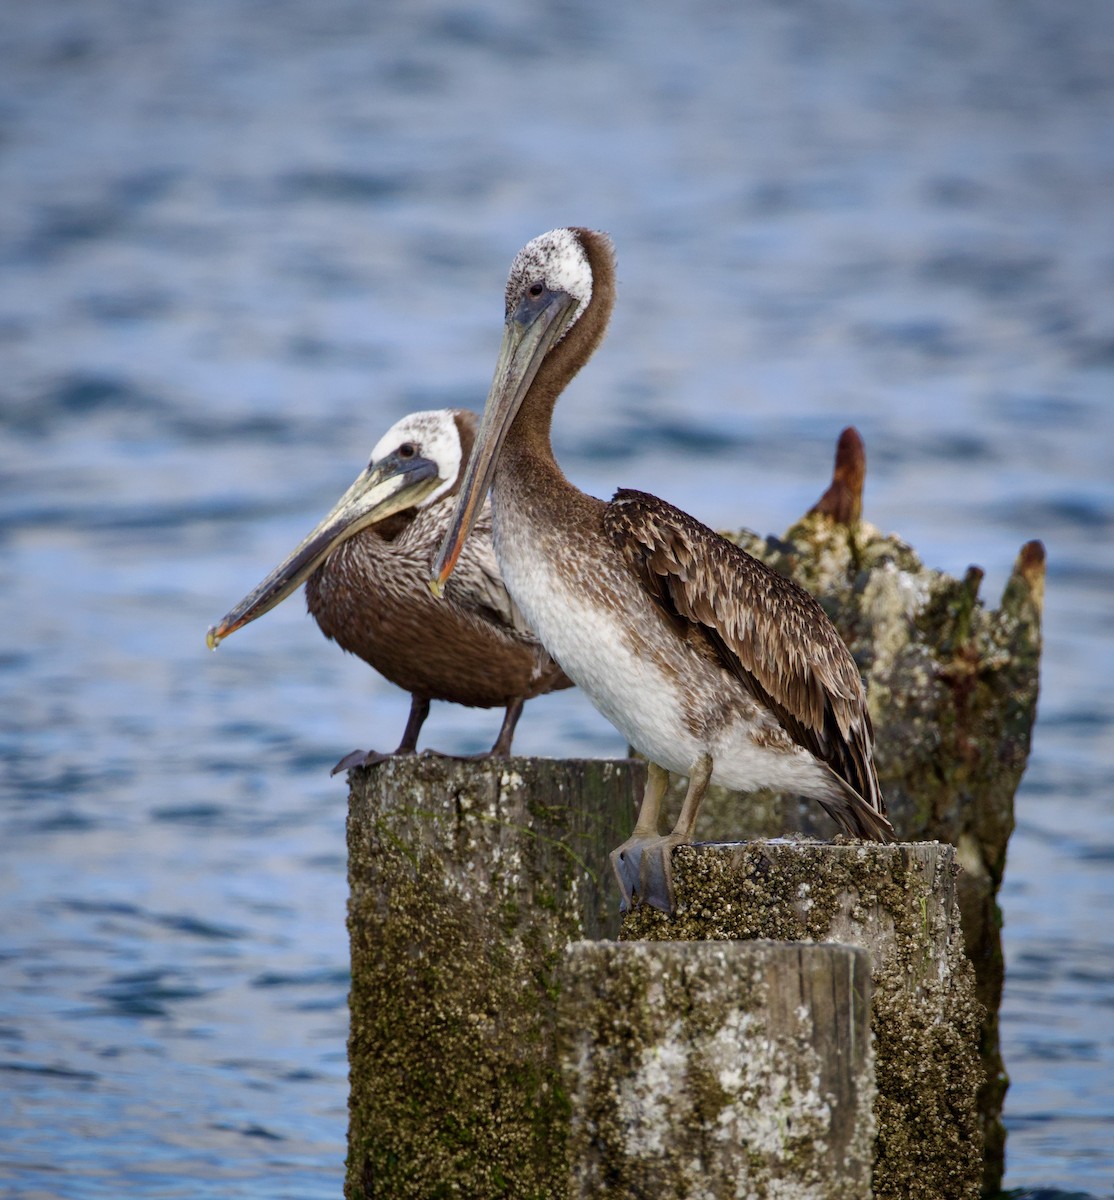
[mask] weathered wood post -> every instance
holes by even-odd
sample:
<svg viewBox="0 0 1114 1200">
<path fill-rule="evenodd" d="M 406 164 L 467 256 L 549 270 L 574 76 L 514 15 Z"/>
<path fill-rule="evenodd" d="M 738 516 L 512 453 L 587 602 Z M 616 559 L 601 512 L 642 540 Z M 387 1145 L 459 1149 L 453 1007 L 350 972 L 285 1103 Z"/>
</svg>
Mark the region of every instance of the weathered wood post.
<svg viewBox="0 0 1114 1200">
<path fill-rule="evenodd" d="M 869 954 L 851 946 L 756 942 L 578 943 L 569 948 L 560 1005 L 565 1073 L 571 1107 L 569 1147 L 572 1198 L 586 1200 L 612 1195 L 627 1200 L 657 1200 L 661 1197 L 784 1197 L 790 1200 L 862 1200 L 870 1196 L 873 1144 Z"/>
<path fill-rule="evenodd" d="M 895 829 L 906 841 L 941 840 L 956 847 L 961 869 L 956 888 L 967 952 L 975 968 L 977 996 L 985 1009 L 978 1035 L 983 1074 L 978 1100 L 985 1146 L 984 1193 L 998 1194 L 1004 1169 L 1005 1135 L 1001 1113 L 1008 1081 L 999 1046 L 998 1018 L 1004 975 L 998 896 L 1014 821 L 1014 796 L 1027 763 L 1039 689 L 1045 561 L 1042 543 L 1029 541 L 1021 549 L 997 610 L 984 605 L 978 594 L 983 572 L 973 566 L 961 580 L 924 566 L 909 545 L 857 518 L 847 525 L 818 508 L 799 521 L 781 538 L 763 538 L 746 530 L 729 536 L 745 549 L 801 583 L 819 599 L 863 671 L 875 730 L 877 771 Z M 767 837 L 794 831 L 830 838 L 836 829 L 817 806 L 793 797 L 747 797 L 744 802 L 722 792 L 708 797 L 702 815 L 702 836 Z"/>
<path fill-rule="evenodd" d="M 850 947 L 757 947 L 751 943 L 651 948 L 590 940 L 618 930 L 618 900 L 607 854 L 628 832 L 644 781 L 644 767 L 636 762 L 480 761 L 404 758 L 352 773 L 348 838 L 351 948 L 350 1117 L 346 1197 L 403 1200 L 441 1195 L 548 1200 L 569 1194 L 651 1196 L 679 1158 L 701 1151 L 699 1175 L 731 1182 L 727 1191 L 673 1190 L 675 1196 L 761 1195 L 767 1181 L 814 1181 L 839 1168 L 821 1190 L 800 1190 L 801 1200 L 838 1200 L 869 1195 L 872 1078 L 867 1027 L 869 976 L 863 953 Z M 627 1055 L 637 1037 L 645 1053 L 635 1061 Z M 616 1173 L 633 1182 L 616 1192 Z"/>
<path fill-rule="evenodd" d="M 678 939 L 774 939 L 780 942 L 814 941 L 858 945 L 870 953 L 874 992 L 872 1015 L 878 1094 L 875 1109 L 878 1133 L 873 1192 L 877 1200 L 972 1200 L 981 1193 L 983 1137 L 977 1102 L 981 1073 L 977 1044 L 982 1008 L 975 998 L 973 972 L 964 952 L 956 897 L 954 848 L 936 843 L 886 846 L 856 843 L 835 845 L 804 841 L 777 841 L 685 846 L 673 854 L 678 907 L 672 916 L 641 906 L 623 918 L 623 938 L 672 942 Z"/>
<path fill-rule="evenodd" d="M 567 1101 L 558 1079 L 554 1031 L 559 966 L 569 942 L 615 932 L 619 902 L 606 855 L 628 828 L 645 777 L 642 764 L 522 759 L 470 761 L 410 756 L 352 773 L 348 827 L 351 955 L 350 1116 L 346 1196 L 404 1199 L 439 1195 L 533 1197 L 559 1195 L 564 1183 Z"/>
</svg>

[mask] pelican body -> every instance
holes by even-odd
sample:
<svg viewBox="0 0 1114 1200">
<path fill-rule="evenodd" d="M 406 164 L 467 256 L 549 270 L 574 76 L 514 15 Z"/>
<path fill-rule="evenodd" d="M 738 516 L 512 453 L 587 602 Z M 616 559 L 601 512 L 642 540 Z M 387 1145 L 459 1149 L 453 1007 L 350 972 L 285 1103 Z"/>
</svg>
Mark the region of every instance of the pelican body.
<svg viewBox="0 0 1114 1200">
<path fill-rule="evenodd" d="M 550 427 L 556 399 L 602 341 L 615 299 L 614 256 L 608 236 L 584 229 L 558 229 L 533 240 L 515 258 L 507 284 L 504 338 L 489 398 L 448 531 L 433 566 L 435 591 L 449 579 L 489 488 L 492 496 L 495 550 L 507 588 L 529 624 L 561 667 L 650 764 L 646 791 L 634 834 L 611 855 L 627 906 L 633 897 L 672 910 L 672 847 L 691 841 L 701 801 L 709 782 L 735 790 L 779 789 L 815 798 L 849 834 L 884 841 L 891 833 L 872 758 L 872 732 L 862 681 L 852 657 L 819 604 L 807 592 L 670 504 L 646 493 L 621 489 L 609 503 L 582 493 L 565 478 L 551 451 Z M 664 838 L 657 827 L 669 773 L 688 776 L 688 789 L 676 827 Z"/>
<path fill-rule="evenodd" d="M 461 553 L 461 571 L 441 604 L 427 590 L 428 562 L 448 527 L 462 466 L 475 440 L 476 417 L 463 409 L 413 413 L 394 424 L 374 448 L 369 464 L 329 514 L 274 571 L 207 633 L 210 647 L 271 609 L 305 582 L 308 609 L 324 634 L 412 695 L 409 718 L 396 754 L 413 753 L 433 699 L 471 706 L 506 708 L 504 722 L 491 752 L 496 757 L 509 755 L 515 727 L 526 699 L 571 684 L 526 625 L 504 586 L 492 548 L 490 508 L 482 511 Z M 383 761 L 386 753 L 355 751 L 340 761 L 333 771 Z"/>
</svg>

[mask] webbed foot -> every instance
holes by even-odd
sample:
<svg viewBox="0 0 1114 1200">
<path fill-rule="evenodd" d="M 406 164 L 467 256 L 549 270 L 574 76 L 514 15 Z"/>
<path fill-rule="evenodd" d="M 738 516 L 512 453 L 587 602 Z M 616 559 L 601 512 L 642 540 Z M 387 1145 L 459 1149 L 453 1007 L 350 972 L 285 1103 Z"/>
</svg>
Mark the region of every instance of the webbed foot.
<svg viewBox="0 0 1114 1200">
<path fill-rule="evenodd" d="M 360 767 L 368 767 L 377 765 L 389 759 L 392 755 L 372 750 L 368 751 L 355 750 L 342 758 L 332 769 L 330 773 L 332 777 L 341 772 Z"/>
<path fill-rule="evenodd" d="M 672 851 L 675 846 L 683 843 L 674 835 L 636 834 L 611 853 L 610 857 L 622 894 L 621 911 L 628 911 L 633 905 L 636 894 L 640 902 L 671 914 L 676 909 L 672 875 Z"/>
<path fill-rule="evenodd" d="M 426 749 L 420 752 L 420 757 L 439 758 L 450 761 L 463 762 L 478 762 L 490 759 L 506 759 L 508 755 L 496 752 L 495 750 L 485 751 L 464 755 L 458 755 L 431 749 Z"/>
</svg>

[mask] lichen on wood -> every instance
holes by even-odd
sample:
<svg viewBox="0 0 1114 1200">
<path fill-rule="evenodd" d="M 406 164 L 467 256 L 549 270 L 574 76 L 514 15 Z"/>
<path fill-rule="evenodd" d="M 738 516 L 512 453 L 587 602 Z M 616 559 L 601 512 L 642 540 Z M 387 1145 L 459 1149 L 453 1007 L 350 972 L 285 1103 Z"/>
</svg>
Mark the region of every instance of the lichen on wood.
<svg viewBox="0 0 1114 1200">
<path fill-rule="evenodd" d="M 555 1058 L 557 974 L 567 943 L 615 929 L 618 897 L 606 855 L 629 825 L 645 772 L 627 763 L 514 759 L 502 763 L 411 757 L 352 772 L 348 829 L 351 945 L 349 1150 L 345 1197 L 402 1200 L 446 1196 L 548 1200 L 564 1189 L 567 1104 Z"/>
<path fill-rule="evenodd" d="M 673 855 L 678 909 L 670 915 L 642 905 L 625 916 L 621 936 L 630 940 L 771 939 L 782 942 L 830 941 L 859 945 L 871 953 L 874 992 L 872 1022 L 875 1038 L 878 1140 L 873 1192 L 877 1200 L 972 1200 L 980 1194 L 983 1171 L 983 1131 L 977 1100 L 982 1074 L 978 1054 L 978 1033 L 984 1010 L 975 995 L 973 973 L 964 951 L 955 896 L 955 851 L 939 844 L 885 846 L 856 843 L 834 845 L 785 839 L 734 844 L 712 844 L 678 848 Z"/>
<path fill-rule="evenodd" d="M 877 770 L 894 827 L 902 841 L 942 840 L 956 847 L 962 871 L 956 883 L 966 948 L 975 970 L 977 994 L 985 1013 L 978 1033 L 984 1076 L 979 1099 L 986 1148 L 984 1190 L 997 1194 L 1004 1169 L 1005 1131 L 1000 1118 L 1008 1080 L 1000 1052 L 998 1018 L 1004 973 L 998 896 L 1014 821 L 1014 797 L 1028 758 L 1038 696 L 1045 561 L 1042 543 L 1029 541 L 1021 549 L 997 609 L 988 608 L 978 594 L 984 572 L 971 566 L 961 580 L 925 566 L 910 545 L 861 519 L 861 491 L 865 466 L 861 442 L 849 429 L 841 438 L 833 484 L 820 503 L 778 539 L 743 530 L 724 536 L 812 591 L 833 621 L 863 673 L 875 735 Z M 768 794 L 740 797 L 712 788 L 702 809 L 701 837 L 765 838 L 791 832 L 828 838 L 838 832 L 818 805 L 792 797 Z"/>
<path fill-rule="evenodd" d="M 748 942 L 596 943 L 573 944 L 566 955 L 560 1029 L 570 1110 L 571 1198 L 615 1196 L 630 1200 L 791 1197 L 795 1200 L 863 1200 L 871 1188 L 873 1083 L 869 1029 L 869 961 L 866 952 L 849 946 Z"/>
</svg>

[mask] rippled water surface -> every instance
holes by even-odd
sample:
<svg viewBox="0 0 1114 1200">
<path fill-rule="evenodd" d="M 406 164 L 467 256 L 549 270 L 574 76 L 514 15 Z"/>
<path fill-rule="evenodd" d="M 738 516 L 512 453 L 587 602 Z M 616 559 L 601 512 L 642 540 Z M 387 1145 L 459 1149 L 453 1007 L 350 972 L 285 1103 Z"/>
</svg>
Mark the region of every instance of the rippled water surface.
<svg viewBox="0 0 1114 1200">
<path fill-rule="evenodd" d="M 1111 1196 L 1114 1185 L 1114 813 L 1114 9 L 1103 0 L 893 3 L 513 3 L 40 0 L 0 12 L 0 772 L 0 1128 L 0 1191 L 16 1197 L 334 1197 L 340 1194 L 346 1114 L 345 786 L 327 768 L 355 745 L 393 746 L 406 717 L 406 697 L 325 642 L 295 600 L 208 655 L 203 631 L 299 540 L 351 480 L 384 427 L 412 408 L 483 402 L 499 339 L 505 267 L 526 238 L 560 223 L 610 229 L 620 256 L 620 301 L 609 340 L 558 410 L 557 452 L 576 482 L 602 495 L 621 484 L 655 490 L 716 525 L 783 530 L 824 487 L 838 429 L 853 421 L 868 443 L 867 515 L 953 573 L 979 562 L 995 604 L 1019 545 L 1034 536 L 1048 545 L 1047 639 L 1041 712 L 1003 893 L 1009 970 L 1004 1007 L 1010 1187 Z M 623 744 L 580 695 L 566 692 L 528 705 L 516 745 L 523 753 L 616 755 Z M 424 743 L 467 752 L 490 745 L 499 715 L 438 707 Z"/>
</svg>

